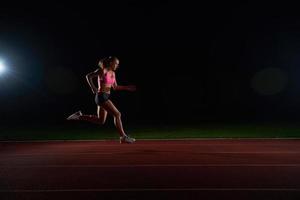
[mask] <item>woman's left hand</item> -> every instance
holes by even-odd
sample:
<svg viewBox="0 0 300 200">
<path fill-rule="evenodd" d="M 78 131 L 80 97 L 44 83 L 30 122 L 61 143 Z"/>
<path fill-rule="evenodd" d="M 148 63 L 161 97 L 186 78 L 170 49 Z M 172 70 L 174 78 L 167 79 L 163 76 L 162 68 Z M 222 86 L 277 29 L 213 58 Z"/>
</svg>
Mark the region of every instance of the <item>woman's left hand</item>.
<svg viewBox="0 0 300 200">
<path fill-rule="evenodd" d="M 127 90 L 132 92 L 135 91 L 136 91 L 136 86 L 134 85 L 129 85 L 128 87 L 127 85 Z"/>
</svg>

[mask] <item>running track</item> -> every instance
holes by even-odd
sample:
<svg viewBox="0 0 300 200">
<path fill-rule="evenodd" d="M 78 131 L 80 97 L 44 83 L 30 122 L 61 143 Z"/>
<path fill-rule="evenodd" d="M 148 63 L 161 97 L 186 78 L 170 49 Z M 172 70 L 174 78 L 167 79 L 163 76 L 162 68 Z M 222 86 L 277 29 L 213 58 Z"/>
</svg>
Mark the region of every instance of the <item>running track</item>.
<svg viewBox="0 0 300 200">
<path fill-rule="evenodd" d="M 173 199 L 237 199 L 241 200 L 254 199 L 274 200 L 281 199 L 300 199 L 300 140 L 260 139 L 221 139 L 207 140 L 139 141 L 134 144 L 119 144 L 115 141 L 74 141 L 66 142 L 62 141 L 44 142 L 0 142 L 0 200 L 50 200 L 70 199 L 75 200 L 82 199 L 86 200 L 103 199 Z"/>
</svg>

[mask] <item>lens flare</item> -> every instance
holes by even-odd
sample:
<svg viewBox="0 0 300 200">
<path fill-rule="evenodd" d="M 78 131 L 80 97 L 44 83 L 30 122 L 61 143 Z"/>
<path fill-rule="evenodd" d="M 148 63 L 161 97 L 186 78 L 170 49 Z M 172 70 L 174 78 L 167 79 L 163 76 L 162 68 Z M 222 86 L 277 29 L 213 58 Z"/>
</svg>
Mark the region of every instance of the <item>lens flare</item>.
<svg viewBox="0 0 300 200">
<path fill-rule="evenodd" d="M 260 71 L 253 77 L 252 82 L 252 88 L 257 92 L 263 95 L 273 95 L 279 93 L 285 89 L 287 85 L 288 79 L 286 72 L 278 68 L 273 68 L 269 67 L 271 68 L 266 68 Z"/>
<path fill-rule="evenodd" d="M 5 66 L 3 62 L 1 60 L 0 63 L 0 75 L 4 73 L 5 71 Z"/>
</svg>

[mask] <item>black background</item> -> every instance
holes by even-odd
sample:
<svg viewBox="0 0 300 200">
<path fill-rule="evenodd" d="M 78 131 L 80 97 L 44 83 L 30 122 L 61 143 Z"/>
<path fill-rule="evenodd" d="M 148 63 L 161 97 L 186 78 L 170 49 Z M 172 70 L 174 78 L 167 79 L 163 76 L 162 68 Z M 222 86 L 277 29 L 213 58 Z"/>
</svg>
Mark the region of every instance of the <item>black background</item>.
<svg viewBox="0 0 300 200">
<path fill-rule="evenodd" d="M 65 117 L 78 110 L 91 114 L 97 113 L 94 97 L 85 80 L 85 75 L 97 68 L 98 59 L 112 55 L 119 57 L 120 65 L 117 75 L 119 85 L 135 84 L 138 89 L 135 93 L 123 91 L 112 93 L 112 100 L 122 113 L 123 120 L 130 124 L 155 123 L 202 123 L 208 121 L 288 121 L 295 122 L 299 119 L 300 59 L 300 17 L 297 4 L 291 2 L 219 1 L 200 2 L 178 1 L 132 1 L 65 2 L 13 3 L 5 2 L 0 8 L 0 55 L 10 70 L 5 74 L 0 75 L 0 125 L 36 124 L 41 123 L 52 125 L 56 123 L 65 123 Z M 278 74 L 274 77 L 263 70 L 271 68 Z M 256 88 L 256 83 L 267 89 L 265 93 Z M 272 86 L 281 90 L 273 91 Z"/>
</svg>

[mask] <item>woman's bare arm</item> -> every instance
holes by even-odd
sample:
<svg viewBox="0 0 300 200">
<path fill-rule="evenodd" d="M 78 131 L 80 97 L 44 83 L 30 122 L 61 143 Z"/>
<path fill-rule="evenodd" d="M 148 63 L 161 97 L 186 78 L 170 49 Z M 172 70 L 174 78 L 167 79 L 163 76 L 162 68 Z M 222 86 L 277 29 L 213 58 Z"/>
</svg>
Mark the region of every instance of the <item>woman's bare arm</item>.
<svg viewBox="0 0 300 200">
<path fill-rule="evenodd" d="M 100 68 L 96 70 L 87 74 L 86 77 L 86 79 L 91 89 L 94 94 L 97 93 L 97 88 L 94 83 L 93 80 L 93 79 L 97 77 L 103 73 L 103 69 Z"/>
<path fill-rule="evenodd" d="M 136 90 L 136 86 L 132 85 L 129 85 L 125 86 L 119 85 L 118 86 L 117 81 L 115 78 L 115 81 L 113 85 L 112 86 L 113 89 L 116 90 L 120 90 L 135 91 Z"/>
</svg>

